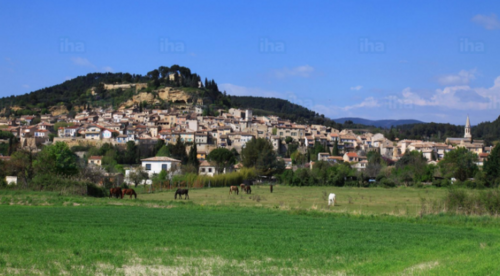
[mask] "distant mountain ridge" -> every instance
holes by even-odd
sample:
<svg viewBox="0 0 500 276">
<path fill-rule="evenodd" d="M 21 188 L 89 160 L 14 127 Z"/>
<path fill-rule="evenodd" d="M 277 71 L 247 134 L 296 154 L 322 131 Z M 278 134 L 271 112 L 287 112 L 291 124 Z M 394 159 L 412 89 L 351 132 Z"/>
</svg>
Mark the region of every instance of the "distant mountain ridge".
<svg viewBox="0 0 500 276">
<path fill-rule="evenodd" d="M 343 117 L 345 118 L 331 119 L 337 123 L 339 123 L 343 124 L 347 121 L 352 121 L 354 125 L 355 124 L 359 124 L 384 128 L 389 128 L 392 126 L 408 125 L 426 123 L 421 121 L 412 119 L 390 120 L 372 120 L 360 118 L 352 117 Z"/>
</svg>

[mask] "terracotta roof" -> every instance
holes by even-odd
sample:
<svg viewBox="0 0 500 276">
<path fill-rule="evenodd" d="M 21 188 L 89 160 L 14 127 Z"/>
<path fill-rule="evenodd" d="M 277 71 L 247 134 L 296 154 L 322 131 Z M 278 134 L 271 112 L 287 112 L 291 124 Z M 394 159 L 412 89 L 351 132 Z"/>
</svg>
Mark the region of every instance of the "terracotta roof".
<svg viewBox="0 0 500 276">
<path fill-rule="evenodd" d="M 349 157 L 358 157 L 358 155 L 354 152 L 348 152 L 347 155 Z"/>
<path fill-rule="evenodd" d="M 206 160 L 204 160 L 200 165 L 200 167 L 213 167 L 216 165 L 209 164 L 211 163 Z"/>
<path fill-rule="evenodd" d="M 102 156 L 93 156 L 89 157 L 89 160 L 101 160 L 102 158 Z"/>
<path fill-rule="evenodd" d="M 140 160 L 143 161 L 160 161 L 177 162 L 182 162 L 179 160 L 168 157 L 164 157 L 156 156 L 158 157 L 153 157 L 142 159 Z"/>
</svg>

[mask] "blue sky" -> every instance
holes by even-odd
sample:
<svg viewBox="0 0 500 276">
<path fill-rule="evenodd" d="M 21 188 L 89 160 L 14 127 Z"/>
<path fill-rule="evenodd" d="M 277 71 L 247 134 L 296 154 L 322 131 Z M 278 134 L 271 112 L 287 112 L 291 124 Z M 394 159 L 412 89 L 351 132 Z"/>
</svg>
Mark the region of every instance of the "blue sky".
<svg viewBox="0 0 500 276">
<path fill-rule="evenodd" d="M 57 84 L 74 77 L 97 71 L 126 72 L 144 74 L 158 66 L 177 64 L 188 67 L 202 76 L 215 79 L 221 88 L 230 94 L 280 97 L 305 106 L 332 118 L 352 116 L 370 119 L 406 119 L 463 124 L 468 113 L 473 124 L 495 120 L 500 114 L 500 11 L 500 1 L 213 1 L 33 1 L 2 1 L 0 12 L 0 66 L 1 96 L 19 95 Z"/>
</svg>

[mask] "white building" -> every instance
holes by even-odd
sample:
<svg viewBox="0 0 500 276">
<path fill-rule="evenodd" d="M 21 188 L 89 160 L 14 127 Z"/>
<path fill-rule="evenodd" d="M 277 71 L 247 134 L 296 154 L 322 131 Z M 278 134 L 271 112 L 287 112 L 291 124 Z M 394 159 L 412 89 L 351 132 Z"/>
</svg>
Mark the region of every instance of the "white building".
<svg viewBox="0 0 500 276">
<path fill-rule="evenodd" d="M 199 167 L 199 175 L 204 175 L 211 176 L 213 177 L 216 173 L 217 175 L 216 166 L 205 160 L 205 161 L 202 162 Z"/>
<path fill-rule="evenodd" d="M 179 171 L 180 167 L 181 161 L 168 157 L 150 157 L 152 158 L 141 159 L 142 165 L 142 166 L 146 172 L 147 172 L 150 177 L 154 175 L 154 174 L 158 174 L 163 170 L 169 170 L 173 172 Z"/>
</svg>

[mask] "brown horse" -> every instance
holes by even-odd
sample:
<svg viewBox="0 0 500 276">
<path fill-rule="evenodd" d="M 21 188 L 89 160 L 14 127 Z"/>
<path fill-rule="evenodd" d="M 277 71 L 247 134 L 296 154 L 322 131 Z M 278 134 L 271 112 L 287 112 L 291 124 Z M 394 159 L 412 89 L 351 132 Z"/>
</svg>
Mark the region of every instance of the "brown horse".
<svg viewBox="0 0 500 276">
<path fill-rule="evenodd" d="M 119 188 L 112 188 L 110 189 L 110 193 L 109 197 L 115 196 L 116 198 L 120 197 L 123 198 L 122 189 L 118 187 Z"/>
<path fill-rule="evenodd" d="M 134 195 L 136 199 L 137 197 L 137 195 L 135 191 L 133 190 L 135 189 L 122 189 L 122 199 L 124 195 L 130 195 L 130 197 L 131 199 L 133 194 Z"/>
<path fill-rule="evenodd" d="M 229 194 L 232 194 L 233 191 L 236 192 L 237 196 L 239 193 L 239 191 L 238 186 L 230 186 Z"/>
<path fill-rule="evenodd" d="M 241 191 L 242 190 L 246 189 L 245 188 L 245 184 L 241 183 L 243 184 L 240 184 Z"/>
<path fill-rule="evenodd" d="M 244 187 L 243 185 L 242 191 L 244 191 L 248 194 L 251 194 L 251 186 L 247 185 L 245 185 Z"/>
</svg>

